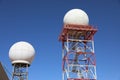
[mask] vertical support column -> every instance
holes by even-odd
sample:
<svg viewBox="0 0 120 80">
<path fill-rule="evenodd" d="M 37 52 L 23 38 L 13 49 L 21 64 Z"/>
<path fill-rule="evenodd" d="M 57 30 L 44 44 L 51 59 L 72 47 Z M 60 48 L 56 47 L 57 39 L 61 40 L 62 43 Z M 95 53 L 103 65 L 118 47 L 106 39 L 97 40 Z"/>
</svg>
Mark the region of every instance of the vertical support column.
<svg viewBox="0 0 120 80">
<path fill-rule="evenodd" d="M 65 54 L 64 56 L 64 42 L 62 42 L 62 80 L 64 80 L 65 71 L 63 67 L 64 67 L 64 62 L 63 64 Z"/>
</svg>

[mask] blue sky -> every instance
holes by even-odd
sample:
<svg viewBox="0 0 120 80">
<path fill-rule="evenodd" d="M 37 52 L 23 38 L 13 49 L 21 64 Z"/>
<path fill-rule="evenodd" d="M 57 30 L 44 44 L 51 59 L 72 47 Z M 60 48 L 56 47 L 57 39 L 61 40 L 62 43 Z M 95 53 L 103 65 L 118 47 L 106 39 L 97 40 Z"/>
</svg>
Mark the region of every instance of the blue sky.
<svg viewBox="0 0 120 80">
<path fill-rule="evenodd" d="M 119 48 L 120 42 L 120 11 L 120 0 L 0 0 L 0 61 L 7 67 L 10 72 L 12 72 L 12 68 L 11 63 L 8 56 L 8 53 L 10 46 L 16 42 L 21 41 L 27 41 L 31 43 L 34 47 L 36 51 L 35 59 L 34 60 L 30 68 L 29 69 L 29 80 L 61 80 L 62 78 L 61 74 L 62 74 L 61 64 L 62 60 L 61 58 L 62 52 L 61 44 L 58 40 L 58 37 L 61 31 L 63 23 L 63 18 L 66 12 L 71 9 L 75 8 L 79 8 L 84 10 L 88 15 L 90 20 L 90 25 L 92 25 L 97 26 L 99 30 L 98 31 L 95 35 L 95 52 L 97 64 L 97 75 L 98 79 L 96 80 L 120 80 L 120 57 L 119 59 L 120 53 L 120 46 Z"/>
</svg>

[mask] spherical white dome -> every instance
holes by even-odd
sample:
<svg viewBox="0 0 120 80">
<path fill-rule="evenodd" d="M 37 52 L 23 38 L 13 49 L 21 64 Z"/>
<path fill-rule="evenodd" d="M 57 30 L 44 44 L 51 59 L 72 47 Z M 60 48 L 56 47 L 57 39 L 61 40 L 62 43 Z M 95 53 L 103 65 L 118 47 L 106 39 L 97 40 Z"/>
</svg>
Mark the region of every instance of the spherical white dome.
<svg viewBox="0 0 120 80">
<path fill-rule="evenodd" d="M 13 65 L 14 64 L 18 63 L 29 64 L 30 65 L 34 57 L 35 53 L 35 51 L 33 47 L 30 43 L 22 41 L 18 42 L 12 45 L 9 51 L 9 57 Z"/>
<path fill-rule="evenodd" d="M 89 20 L 88 16 L 83 10 L 79 9 L 73 9 L 69 11 L 65 14 L 63 22 L 65 23 L 63 24 L 69 24 L 82 25 L 88 25 L 89 24 Z"/>
</svg>

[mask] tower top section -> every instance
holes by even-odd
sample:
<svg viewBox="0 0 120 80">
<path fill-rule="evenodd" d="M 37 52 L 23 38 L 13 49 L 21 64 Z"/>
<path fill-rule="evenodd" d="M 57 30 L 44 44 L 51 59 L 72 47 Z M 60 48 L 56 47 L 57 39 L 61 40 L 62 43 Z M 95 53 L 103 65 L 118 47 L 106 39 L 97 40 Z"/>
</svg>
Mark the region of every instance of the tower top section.
<svg viewBox="0 0 120 80">
<path fill-rule="evenodd" d="M 64 24 L 68 24 L 81 25 L 88 25 L 89 23 L 89 19 L 87 14 L 85 14 L 87 13 L 80 9 L 72 9 L 66 13 L 63 20 Z"/>
<path fill-rule="evenodd" d="M 33 47 L 30 43 L 23 41 L 19 41 L 21 42 L 16 42 L 16 43 L 12 45 L 9 51 L 9 57 L 13 65 L 14 64 L 29 64 L 30 65 L 34 57 L 35 53 L 35 51 Z"/>
</svg>

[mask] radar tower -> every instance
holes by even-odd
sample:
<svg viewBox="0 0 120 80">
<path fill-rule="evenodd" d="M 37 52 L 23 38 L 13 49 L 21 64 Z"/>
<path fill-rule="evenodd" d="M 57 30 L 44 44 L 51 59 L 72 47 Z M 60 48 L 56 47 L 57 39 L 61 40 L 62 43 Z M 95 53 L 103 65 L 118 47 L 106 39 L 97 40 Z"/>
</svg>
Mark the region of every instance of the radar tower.
<svg viewBox="0 0 120 80">
<path fill-rule="evenodd" d="M 63 42 L 62 43 L 62 75 L 62 80 L 95 80 L 97 79 L 96 70 L 96 63 L 94 51 L 94 38 L 93 40 L 94 35 L 97 31 L 98 30 L 94 27 L 89 25 L 89 20 L 88 16 L 83 10 L 79 9 L 72 9 L 65 14 L 63 22 L 64 22 L 63 28 L 61 33 L 59 37 L 59 41 Z"/>
<path fill-rule="evenodd" d="M 12 45 L 12 46 L 9 51 L 9 57 L 11 61 L 13 67 L 12 80 L 28 80 L 28 68 L 30 65 L 34 57 L 35 53 L 35 51 L 33 47 L 30 43 L 23 41 L 19 41 L 21 42 L 18 42 Z"/>
</svg>

